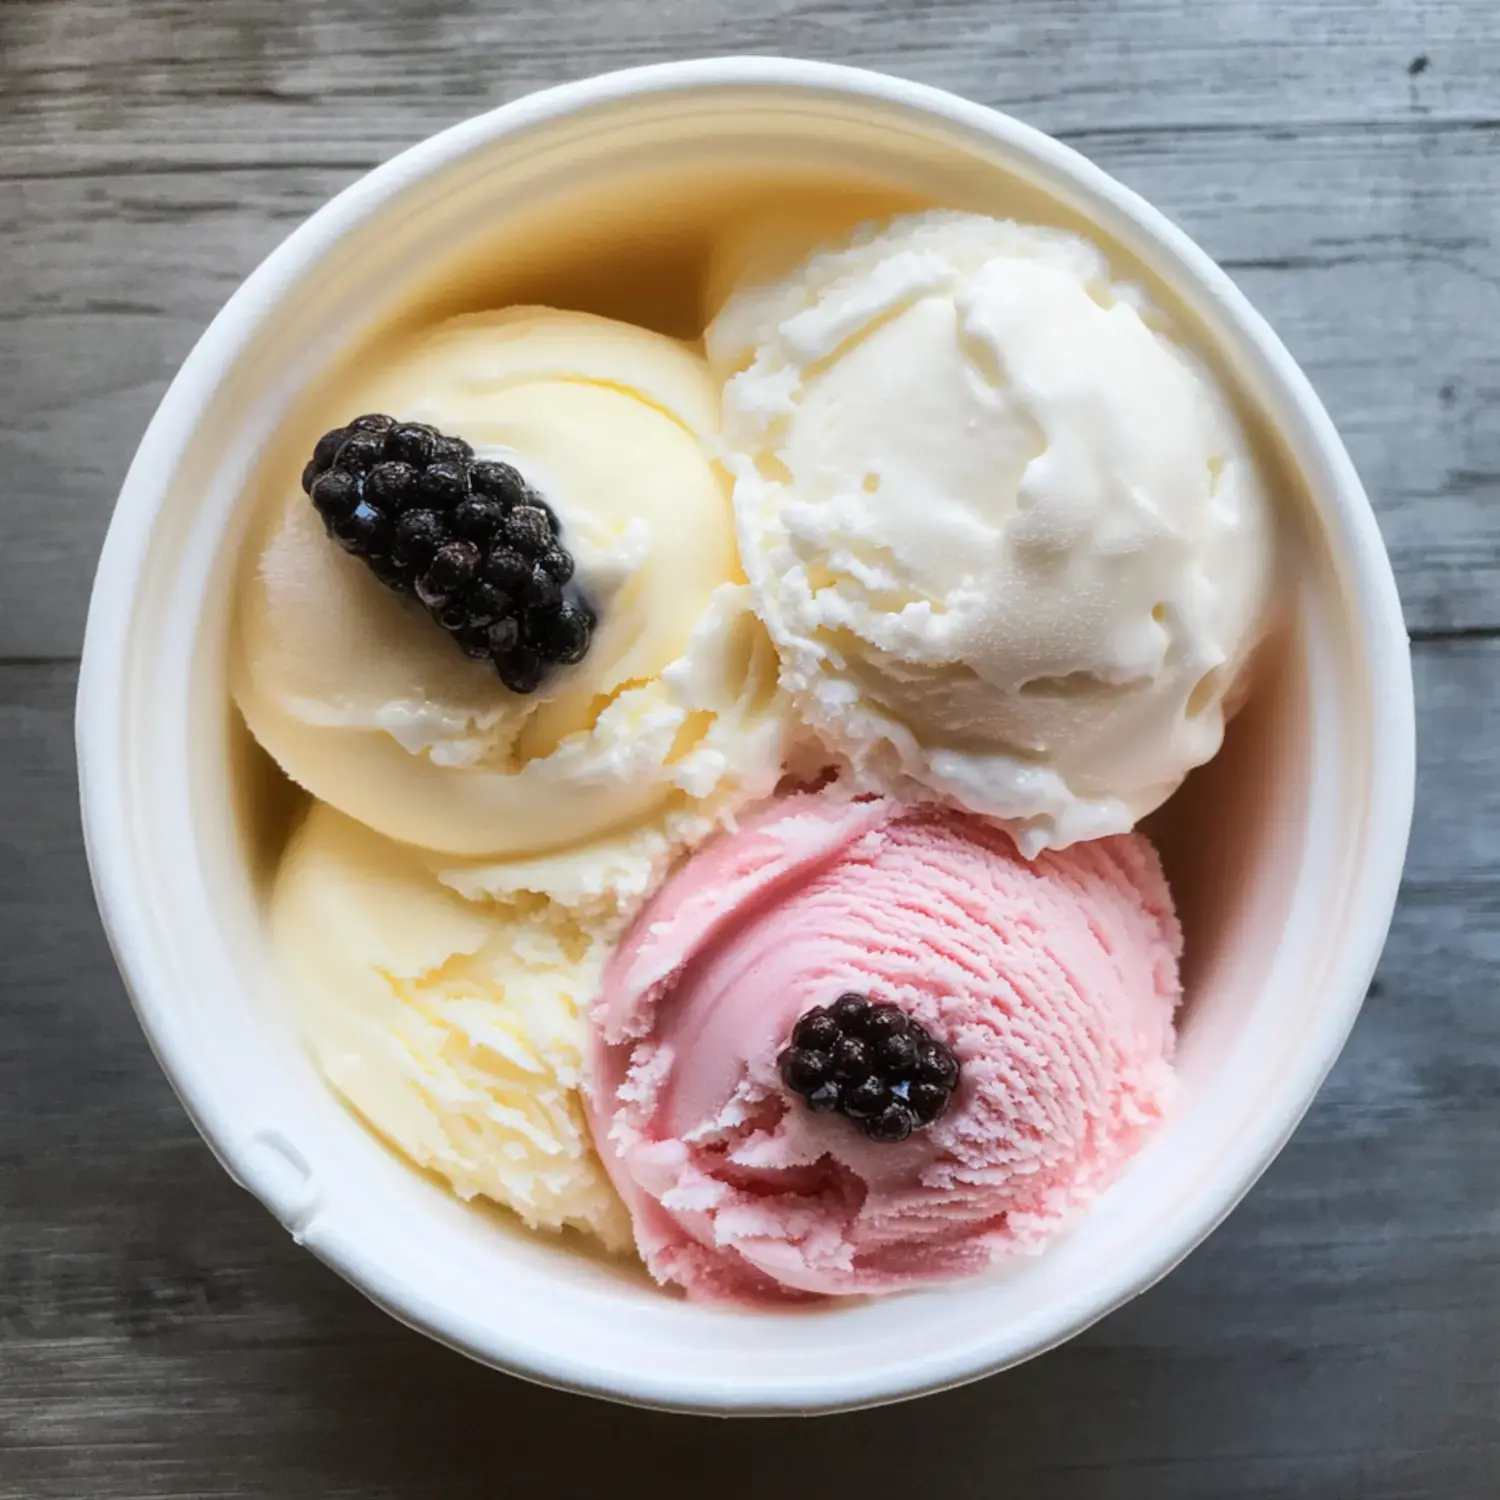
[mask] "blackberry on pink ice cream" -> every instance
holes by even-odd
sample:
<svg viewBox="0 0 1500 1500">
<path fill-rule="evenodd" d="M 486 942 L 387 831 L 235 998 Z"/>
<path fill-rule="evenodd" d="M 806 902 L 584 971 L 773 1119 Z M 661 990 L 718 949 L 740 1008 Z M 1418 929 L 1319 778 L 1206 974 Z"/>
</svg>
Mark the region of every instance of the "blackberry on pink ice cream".
<svg viewBox="0 0 1500 1500">
<path fill-rule="evenodd" d="M 576 568 L 555 513 L 510 464 L 476 457 L 469 443 L 425 425 L 371 412 L 321 436 L 303 473 L 302 484 L 333 540 L 366 563 L 380 582 L 399 593 L 415 597 L 468 656 L 492 662 L 504 686 L 520 695 L 537 691 L 553 668 L 579 662 L 587 652 L 597 620 L 588 602 L 571 584 Z"/>
<path fill-rule="evenodd" d="M 894 1004 L 872 1002 L 863 995 L 847 993 L 828 1006 L 813 1007 L 797 1021 L 788 1044 L 777 1057 L 781 1080 L 817 1112 L 836 1112 L 856 1123 L 871 1140 L 895 1144 L 938 1118 L 948 1106 L 959 1079 L 960 1065 L 949 1047 Z"/>
</svg>

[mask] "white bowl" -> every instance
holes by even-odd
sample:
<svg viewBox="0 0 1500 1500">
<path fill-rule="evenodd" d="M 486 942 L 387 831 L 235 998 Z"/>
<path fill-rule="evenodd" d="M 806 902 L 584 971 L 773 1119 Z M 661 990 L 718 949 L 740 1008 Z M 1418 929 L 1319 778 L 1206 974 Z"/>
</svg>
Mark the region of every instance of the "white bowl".
<svg viewBox="0 0 1500 1500">
<path fill-rule="evenodd" d="M 1337 1056 L 1362 1000 L 1391 916 L 1410 820 L 1415 758 L 1410 665 L 1396 591 L 1366 495 L 1320 403 L 1283 346 L 1209 257 L 1151 208 L 1072 151 L 1014 120 L 930 88 L 851 69 L 753 57 L 627 71 L 542 92 L 444 132 L 367 175 L 301 226 L 235 293 L 184 364 L 152 420 L 121 493 L 97 574 L 82 665 L 77 730 L 87 847 L 104 922 L 145 1030 L 187 1109 L 229 1172 L 265 1202 L 297 1239 L 397 1317 L 477 1359 L 540 1381 L 653 1406 L 721 1412 L 815 1412 L 886 1401 L 952 1385 L 1021 1361 L 1064 1340 L 1158 1279 L 1216 1226 L 1281 1148 Z M 298 394 L 433 271 L 485 241 L 503 274 L 507 228 L 552 221 L 588 242 L 591 223 L 627 250 L 682 235 L 700 182 L 796 167 L 973 208 L 1092 224 L 1125 266 L 1178 308 L 1261 428 L 1288 514 L 1293 618 L 1224 754 L 1173 801 L 1160 829 L 1192 942 L 1176 1111 L 1123 1180 L 1044 1256 L 967 1283 L 796 1315 L 740 1314 L 687 1304 L 624 1272 L 526 1235 L 457 1201 L 393 1157 L 335 1101 L 306 1060 L 280 1007 L 260 923 L 258 851 L 242 820 L 247 770 L 224 684 L 229 581 L 257 456 Z M 672 179 L 690 186 L 674 209 L 658 189 Z M 642 207 L 633 222 L 605 212 L 634 196 Z"/>
</svg>

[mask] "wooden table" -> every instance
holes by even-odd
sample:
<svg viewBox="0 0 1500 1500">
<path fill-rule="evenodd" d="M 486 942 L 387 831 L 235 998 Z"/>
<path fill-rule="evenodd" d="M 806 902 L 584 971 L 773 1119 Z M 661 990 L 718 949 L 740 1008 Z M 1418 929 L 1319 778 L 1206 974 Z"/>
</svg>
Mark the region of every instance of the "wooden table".
<svg viewBox="0 0 1500 1500">
<path fill-rule="evenodd" d="M 1279 1496 L 1475 1500 L 1500 1494 L 1500 955 L 1500 176 L 1500 22 L 1487 0 L 111 0 L 0 0 L 0 1083 L 0 1495 L 28 1500 L 177 1496 L 461 1497 L 540 1493 L 764 1494 L 1202 1500 Z M 108 513 L 136 440 L 172 371 L 232 287 L 298 220 L 364 169 L 436 128 L 541 85 L 612 67 L 684 55 L 760 50 L 888 68 L 1011 110 L 1075 144 L 1163 208 L 1231 269 L 1313 376 L 1362 467 L 1395 558 L 1415 647 L 1422 743 L 1420 798 L 1404 894 L 1384 963 L 1348 1051 L 1292 1144 L 1229 1223 L 1164 1284 L 1054 1355 L 964 1391 L 891 1410 L 820 1421 L 729 1424 L 632 1412 L 533 1388 L 475 1367 L 393 1324 L 293 1244 L 219 1169 L 173 1099 L 131 1015 L 93 912 L 75 811 L 70 711 L 89 579 Z"/>
</svg>

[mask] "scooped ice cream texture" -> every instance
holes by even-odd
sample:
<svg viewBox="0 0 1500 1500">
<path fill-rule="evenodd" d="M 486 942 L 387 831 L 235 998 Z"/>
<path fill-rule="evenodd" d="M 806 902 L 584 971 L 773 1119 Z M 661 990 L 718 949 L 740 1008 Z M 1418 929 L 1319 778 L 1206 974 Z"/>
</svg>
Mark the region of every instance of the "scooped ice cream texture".
<svg viewBox="0 0 1500 1500">
<path fill-rule="evenodd" d="M 907 808 L 881 797 L 848 802 L 809 793 L 790 798 L 701 850 L 658 892 L 610 963 L 593 1020 L 591 1101 L 596 1142 L 632 1216 L 638 1249 L 654 1276 L 699 1298 L 758 1304 L 806 1294 L 874 1293 L 974 1272 L 1008 1255 L 1037 1250 L 1116 1176 L 1159 1116 L 1170 1087 L 1181 934 L 1155 851 L 1142 835 L 1117 836 L 1026 860 L 996 825 L 937 807 Z M 899 1145 L 870 1141 L 846 1118 L 811 1112 L 778 1078 L 777 1057 L 799 1016 L 850 991 L 897 1005 L 951 1047 L 963 1070 L 947 1112 Z"/>
<path fill-rule="evenodd" d="M 1161 331 L 1164 319 L 1136 289 L 1114 282 L 1102 251 L 1073 234 L 958 213 L 936 212 L 900 218 L 811 257 L 784 279 L 737 290 L 707 331 L 709 361 L 724 380 L 724 431 L 743 563 L 782 660 L 782 679 L 808 722 L 846 760 L 853 787 L 945 801 L 1010 822 L 1025 853 L 1129 829 L 1218 749 L 1239 674 L 1260 632 L 1272 562 L 1272 522 L 1244 433 L 1211 379 Z"/>
<path fill-rule="evenodd" d="M 326 1079 L 372 1127 L 418 1165 L 442 1176 L 463 1199 L 482 1196 L 511 1209 L 532 1229 L 576 1228 L 618 1251 L 630 1244 L 627 1219 L 592 1147 L 579 1089 L 587 1006 L 598 985 L 605 949 L 594 927 L 559 904 L 521 895 L 494 907 L 467 902 L 441 886 L 414 851 L 386 840 L 324 805 L 314 803 L 281 864 L 270 905 L 272 935 L 302 1034 Z"/>
<path fill-rule="evenodd" d="M 1216 750 L 1262 621 L 1272 559 L 1271 523 L 1245 438 L 1212 381 L 1167 335 L 1165 319 L 1078 237 L 961 214 L 932 212 L 869 229 L 798 264 L 785 223 L 723 261 L 745 278 L 708 330 L 709 366 L 684 344 L 606 319 L 533 307 L 459 318 L 399 343 L 343 384 L 329 418 L 377 410 L 453 433 L 518 469 L 554 510 L 599 626 L 585 658 L 521 697 L 330 540 L 290 467 L 270 501 L 239 584 L 234 693 L 256 738 L 317 799 L 286 853 L 271 901 L 273 938 L 311 1053 L 336 1091 L 411 1161 L 545 1229 L 578 1228 L 614 1250 L 634 1241 L 654 1276 L 699 1298 L 751 1304 L 890 1290 L 967 1274 L 1041 1247 L 1118 1174 L 1159 1117 L 1170 1089 L 1181 936 L 1155 851 L 1129 828 Z M 799 1017 L 848 993 L 896 1005 L 958 1061 L 943 1100 L 883 1134 L 850 1094 L 832 1114 L 784 1057 Z M 785 799 L 721 836 L 669 877 L 611 958 L 620 930 L 682 849 L 771 792 L 791 756 L 794 770 L 839 768 L 835 787 Z M 823 742 L 804 763 L 793 707 Z M 713 456 L 734 475 L 733 510 Z"/>
<path fill-rule="evenodd" d="M 395 596 L 330 540 L 292 473 L 286 476 L 241 579 L 233 674 L 235 696 L 252 731 L 290 777 L 321 799 L 389 837 L 467 860 L 501 862 L 561 851 L 608 836 L 641 885 L 674 841 L 665 824 L 700 821 L 770 789 L 779 774 L 786 717 L 772 649 L 752 611 L 736 554 L 729 503 L 708 452 L 717 435 L 717 392 L 700 357 L 675 340 L 602 318 L 538 307 L 461 317 L 412 337 L 360 371 L 339 394 L 339 419 L 367 410 L 428 422 L 517 467 L 554 509 L 599 622 L 586 658 L 526 698 L 506 691 L 489 665 L 468 660 L 413 601 Z M 498 869 L 459 876 L 482 888 L 513 883 Z"/>
</svg>

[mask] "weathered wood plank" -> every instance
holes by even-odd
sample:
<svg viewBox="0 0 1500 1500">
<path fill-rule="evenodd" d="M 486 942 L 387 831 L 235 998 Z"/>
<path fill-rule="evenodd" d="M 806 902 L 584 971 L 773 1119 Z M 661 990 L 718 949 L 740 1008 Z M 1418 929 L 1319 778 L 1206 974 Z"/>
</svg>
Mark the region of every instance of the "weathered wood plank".
<svg viewBox="0 0 1500 1500">
<path fill-rule="evenodd" d="M 1383 965 L 1351 1044 L 1295 1140 L 1228 1225 L 1169 1280 L 1067 1348 L 987 1384 L 900 1409 L 815 1423 L 718 1424 L 624 1412 L 532 1389 L 479 1370 L 397 1327 L 292 1245 L 267 1214 L 225 1179 L 169 1094 L 132 1019 L 92 912 L 75 820 L 69 732 L 74 671 L 63 663 L 0 667 L 0 824 L 17 857 L 0 865 L 0 940 L 8 981 L 0 996 L 0 1302 L 0 1497 L 337 1496 L 490 1495 L 501 1473 L 509 1487 L 554 1484 L 565 1461 L 576 1493 L 635 1492 L 630 1475 L 650 1473 L 657 1490 L 712 1473 L 717 1494 L 748 1500 L 785 1481 L 887 1494 L 922 1484 L 968 1500 L 1009 1490 L 1042 1500 L 1263 1500 L 1291 1494 L 1364 1500 L 1485 1500 L 1500 1458 L 1494 1367 L 1500 1344 L 1500 1207 L 1492 1191 L 1500 1131 L 1500 1012 L 1491 1001 L 1500 944 L 1500 802 L 1485 749 L 1500 732 L 1500 641 L 1422 644 L 1416 655 L 1424 726 L 1419 814 L 1405 894 Z"/>
<path fill-rule="evenodd" d="M 11 171 L 68 171 L 105 165 L 129 169 L 143 156 L 160 165 L 330 162 L 361 166 L 460 116 L 555 81 L 619 67 L 686 56 L 774 51 L 898 71 L 1019 112 L 1054 131 L 1261 124 L 1274 129 L 1328 121 L 1493 119 L 1500 43 L 1480 0 L 1222 0 L 1204 7 L 1152 0 L 1107 5 L 1079 0 L 926 0 L 917 12 L 892 0 L 765 0 L 741 5 L 727 0 L 601 0 L 506 0 L 480 7 L 461 0 L 302 0 L 6 0 L 0 7 L 13 152 Z"/>
</svg>

